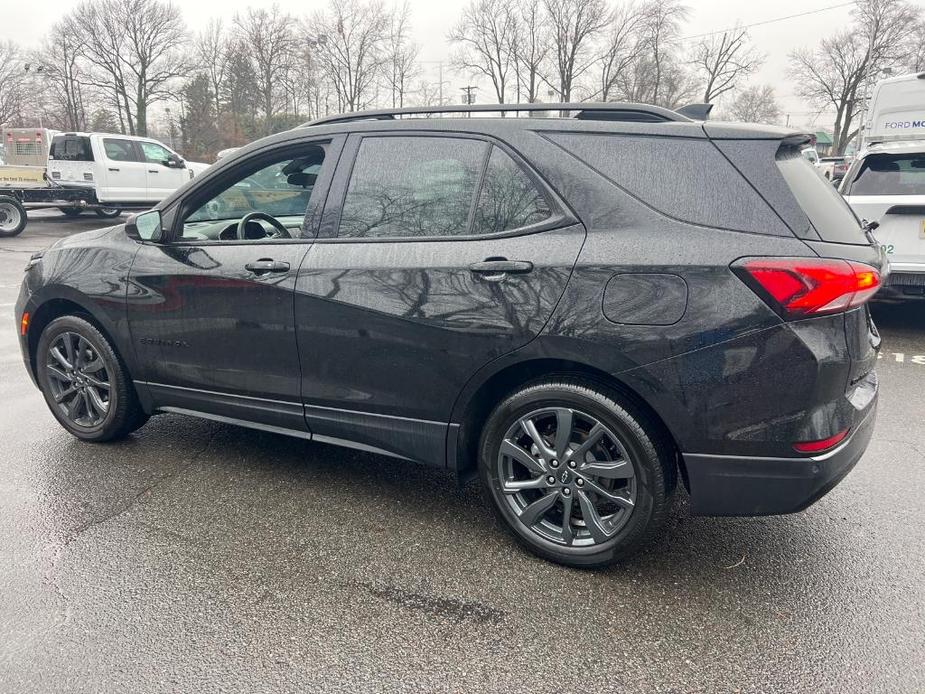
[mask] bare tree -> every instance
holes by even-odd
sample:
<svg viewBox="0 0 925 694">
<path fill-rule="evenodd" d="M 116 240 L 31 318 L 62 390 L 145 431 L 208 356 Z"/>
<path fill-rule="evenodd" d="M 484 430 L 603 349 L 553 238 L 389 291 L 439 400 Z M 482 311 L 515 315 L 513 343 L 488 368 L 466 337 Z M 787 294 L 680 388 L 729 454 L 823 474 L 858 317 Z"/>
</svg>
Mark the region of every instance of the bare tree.
<svg viewBox="0 0 925 694">
<path fill-rule="evenodd" d="M 739 90 L 729 108 L 727 116 L 729 120 L 756 123 L 777 124 L 781 117 L 781 110 L 772 85 L 756 85 Z"/>
<path fill-rule="evenodd" d="M 391 92 L 392 107 L 403 107 L 406 94 L 410 84 L 420 73 L 420 67 L 417 62 L 418 53 L 420 49 L 418 45 L 410 40 L 410 8 L 406 0 L 400 8 L 395 8 L 390 15 L 387 48 L 387 64 L 385 70 L 385 77 L 387 85 Z"/>
<path fill-rule="evenodd" d="M 255 74 L 258 100 L 264 117 L 264 132 L 268 134 L 274 132 L 273 119 L 283 108 L 282 80 L 288 69 L 297 46 L 296 34 L 293 29 L 295 21 L 291 16 L 280 11 L 279 6 L 273 5 L 270 10 L 249 8 L 242 14 L 235 15 L 234 22 L 243 45 L 249 51 Z"/>
<path fill-rule="evenodd" d="M 799 50 L 791 54 L 791 78 L 796 82 L 796 92 L 821 109 L 833 109 L 835 113 L 833 151 L 841 155 L 856 132 L 855 121 L 862 108 L 870 82 L 886 68 L 897 67 L 910 58 L 910 42 L 922 20 L 922 11 L 905 0 L 859 0 L 853 11 L 855 25 L 821 41 L 815 50 Z"/>
<path fill-rule="evenodd" d="M 34 56 L 34 72 L 40 73 L 45 92 L 57 113 L 57 120 L 65 130 L 84 130 L 87 126 L 87 114 L 85 106 L 85 90 L 82 80 L 84 76 L 84 67 L 80 61 L 81 38 L 68 32 L 62 22 L 54 25 L 44 41 L 42 47 Z"/>
<path fill-rule="evenodd" d="M 646 28 L 643 44 L 648 57 L 650 86 L 650 103 L 669 106 L 677 97 L 677 92 L 681 91 L 682 77 L 683 70 L 677 65 L 677 52 L 681 26 L 688 17 L 689 9 L 678 0 L 648 0 L 644 6 Z"/>
<path fill-rule="evenodd" d="M 0 124 L 5 124 L 19 114 L 24 96 L 23 91 L 25 72 L 19 49 L 11 40 L 0 44 Z"/>
<path fill-rule="evenodd" d="M 517 25 L 513 0 L 474 0 L 465 8 L 459 21 L 449 34 L 449 40 L 459 48 L 452 57 L 453 66 L 461 71 L 487 77 L 492 83 L 498 103 L 505 103 L 507 92 L 509 74 L 512 64 L 511 46 L 515 39 Z"/>
<path fill-rule="evenodd" d="M 182 53 L 187 39 L 183 20 L 178 7 L 158 0 L 97 0 L 79 5 L 72 14 L 65 18 L 62 29 L 74 36 L 81 56 L 92 68 L 88 82 L 109 91 L 122 123 L 130 134 L 147 134 L 147 111 L 150 106 L 173 96 L 171 89 L 176 79 L 188 72 Z"/>
<path fill-rule="evenodd" d="M 331 0 L 328 10 L 316 14 L 307 28 L 310 34 L 324 37 L 323 43 L 319 44 L 318 57 L 326 78 L 330 81 L 338 102 L 337 107 L 342 110 L 355 111 L 368 106 L 376 97 L 377 83 L 386 59 L 385 43 L 389 27 L 389 19 L 380 0 L 361 2 L 357 0 Z"/>
<path fill-rule="evenodd" d="M 525 100 L 529 103 L 539 102 L 540 92 L 540 85 L 543 80 L 542 68 L 546 61 L 549 51 L 549 27 L 541 5 L 531 0 L 518 0 L 515 10 L 515 25 L 508 51 L 513 60 L 516 78 L 517 102 Z"/>
<path fill-rule="evenodd" d="M 199 68 L 206 74 L 214 101 L 214 112 L 217 119 L 221 116 L 222 109 L 221 94 L 228 71 L 229 66 L 228 55 L 228 41 L 221 19 L 212 19 L 198 37 L 196 44 L 196 55 Z"/>
<path fill-rule="evenodd" d="M 597 91 L 588 98 L 607 102 L 613 97 L 619 81 L 642 55 L 645 44 L 643 31 L 646 15 L 635 3 L 627 3 L 617 7 L 611 16 L 605 41 L 601 45 L 598 60 L 599 75 Z"/>
<path fill-rule="evenodd" d="M 591 51 L 592 43 L 609 24 L 610 14 L 604 0 L 542 0 L 551 25 L 553 57 L 556 84 L 552 85 L 557 91 L 562 102 L 570 102 L 577 81 L 596 61 Z"/>
<path fill-rule="evenodd" d="M 749 44 L 749 37 L 747 29 L 737 27 L 729 31 L 703 38 L 695 47 L 693 63 L 699 75 L 705 81 L 703 103 L 712 103 L 722 95 L 735 89 L 739 81 L 752 75 L 762 64 L 763 58 Z"/>
</svg>

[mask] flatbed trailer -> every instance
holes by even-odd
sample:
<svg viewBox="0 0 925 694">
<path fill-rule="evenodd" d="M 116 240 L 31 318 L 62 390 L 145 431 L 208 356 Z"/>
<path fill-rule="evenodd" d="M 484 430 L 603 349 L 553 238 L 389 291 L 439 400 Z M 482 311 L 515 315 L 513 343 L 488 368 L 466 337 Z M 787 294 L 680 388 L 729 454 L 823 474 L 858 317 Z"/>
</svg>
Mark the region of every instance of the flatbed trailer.
<svg viewBox="0 0 925 694">
<path fill-rule="evenodd" d="M 67 216 L 76 216 L 86 210 L 92 210 L 102 218 L 116 218 L 126 209 L 147 209 L 152 204 L 140 205 L 102 203 L 97 200 L 95 189 L 91 186 L 60 186 L 45 178 L 45 185 L 0 185 L 0 237 L 10 237 L 18 235 L 27 227 L 29 210 L 58 208 Z"/>
</svg>

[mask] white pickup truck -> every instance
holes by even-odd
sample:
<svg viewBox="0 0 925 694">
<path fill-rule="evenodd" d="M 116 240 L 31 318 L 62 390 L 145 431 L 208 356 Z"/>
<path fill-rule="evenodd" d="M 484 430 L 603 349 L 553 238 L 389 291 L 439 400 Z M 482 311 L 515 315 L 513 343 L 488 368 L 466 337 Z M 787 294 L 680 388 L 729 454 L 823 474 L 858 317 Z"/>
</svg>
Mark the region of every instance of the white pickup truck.
<svg viewBox="0 0 925 694">
<path fill-rule="evenodd" d="M 49 150 L 48 175 L 52 182 L 66 187 L 91 185 L 95 189 L 97 201 L 101 203 L 117 203 L 124 205 L 159 202 L 197 174 L 208 168 L 208 164 L 184 161 L 178 154 L 156 140 L 145 138 L 103 133 L 62 133 L 54 136 Z"/>
<path fill-rule="evenodd" d="M 16 236 L 26 227 L 28 209 L 57 208 L 67 215 L 75 216 L 90 208 L 102 217 L 116 217 L 125 209 L 143 209 L 151 207 L 207 168 L 208 164 L 186 161 L 170 148 L 153 139 L 118 134 L 69 132 L 54 134 L 48 147 L 47 167 L 0 167 L 0 237 Z M 7 169 L 11 169 L 7 177 L 2 174 Z M 23 173 L 28 168 L 29 178 Z"/>
</svg>

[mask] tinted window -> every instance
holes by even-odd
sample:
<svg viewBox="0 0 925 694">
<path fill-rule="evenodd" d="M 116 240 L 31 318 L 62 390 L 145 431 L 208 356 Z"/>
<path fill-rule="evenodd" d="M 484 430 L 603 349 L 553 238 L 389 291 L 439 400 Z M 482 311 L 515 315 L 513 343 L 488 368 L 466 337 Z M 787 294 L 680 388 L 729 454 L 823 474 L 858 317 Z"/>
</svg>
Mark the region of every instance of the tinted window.
<svg viewBox="0 0 925 694">
<path fill-rule="evenodd" d="M 479 141 L 457 138 L 435 137 L 369 137 L 362 140 L 352 171 L 343 207 L 338 236 L 360 238 L 453 236 L 467 234 L 469 217 L 488 144 Z"/>
<path fill-rule="evenodd" d="M 171 152 L 161 145 L 156 143 L 146 142 L 139 142 L 146 162 L 151 163 L 163 164 L 171 155 Z"/>
<path fill-rule="evenodd" d="M 551 133 L 546 136 L 568 152 L 586 163 L 608 179 L 651 207 L 670 217 L 694 224 L 757 233 L 790 236 L 791 232 L 768 205 L 710 141 L 702 139 L 671 137 L 649 137 L 586 133 Z"/>
<path fill-rule="evenodd" d="M 781 150 L 777 158 L 777 165 L 791 192 L 823 241 L 859 244 L 868 243 L 855 215 L 834 186 L 823 178 L 811 163 L 801 156 L 795 148 Z"/>
<path fill-rule="evenodd" d="M 873 154 L 866 157 L 848 191 L 848 195 L 925 195 L 925 154 Z"/>
<path fill-rule="evenodd" d="M 52 141 L 49 152 L 49 158 L 53 160 L 76 161 L 94 161 L 89 137 L 81 136 L 55 135 Z"/>
<path fill-rule="evenodd" d="M 136 155 L 132 141 L 117 139 L 103 139 L 104 148 L 107 158 L 116 161 L 137 161 Z"/>
<path fill-rule="evenodd" d="M 472 234 L 488 234 L 512 230 L 541 222 L 548 218 L 551 213 L 547 200 L 520 166 L 506 153 L 498 147 L 493 147 L 486 173 L 482 183 L 473 221 Z"/>
<path fill-rule="evenodd" d="M 234 182 L 227 184 L 185 217 L 182 238 L 188 240 L 237 240 L 236 225 L 246 214 L 256 211 L 271 215 L 291 230 L 290 235 L 296 237 L 301 235 L 301 229 L 316 182 L 325 160 L 325 148 L 319 144 L 302 148 L 298 153 L 288 149 L 286 158 L 264 163 L 258 170 L 245 169 Z M 252 240 L 278 236 L 276 232 L 268 223 L 256 220 L 250 223 L 245 231 L 245 238 Z"/>
</svg>

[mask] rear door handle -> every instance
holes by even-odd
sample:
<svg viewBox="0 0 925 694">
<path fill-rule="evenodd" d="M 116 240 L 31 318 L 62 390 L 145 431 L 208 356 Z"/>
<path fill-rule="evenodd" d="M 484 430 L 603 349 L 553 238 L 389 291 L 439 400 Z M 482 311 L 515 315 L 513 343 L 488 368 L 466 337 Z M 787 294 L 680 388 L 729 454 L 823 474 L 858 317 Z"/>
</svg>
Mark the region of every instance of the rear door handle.
<svg viewBox="0 0 925 694">
<path fill-rule="evenodd" d="M 486 275 L 523 274 L 533 271 L 533 263 L 529 261 L 514 261 L 501 258 L 496 258 L 474 263 L 469 266 L 470 271 L 474 273 Z"/>
<path fill-rule="evenodd" d="M 282 261 L 277 261 L 270 259 L 262 259 L 249 263 L 245 265 L 245 269 L 257 275 L 272 273 L 288 272 L 290 268 L 290 263 Z"/>
</svg>

